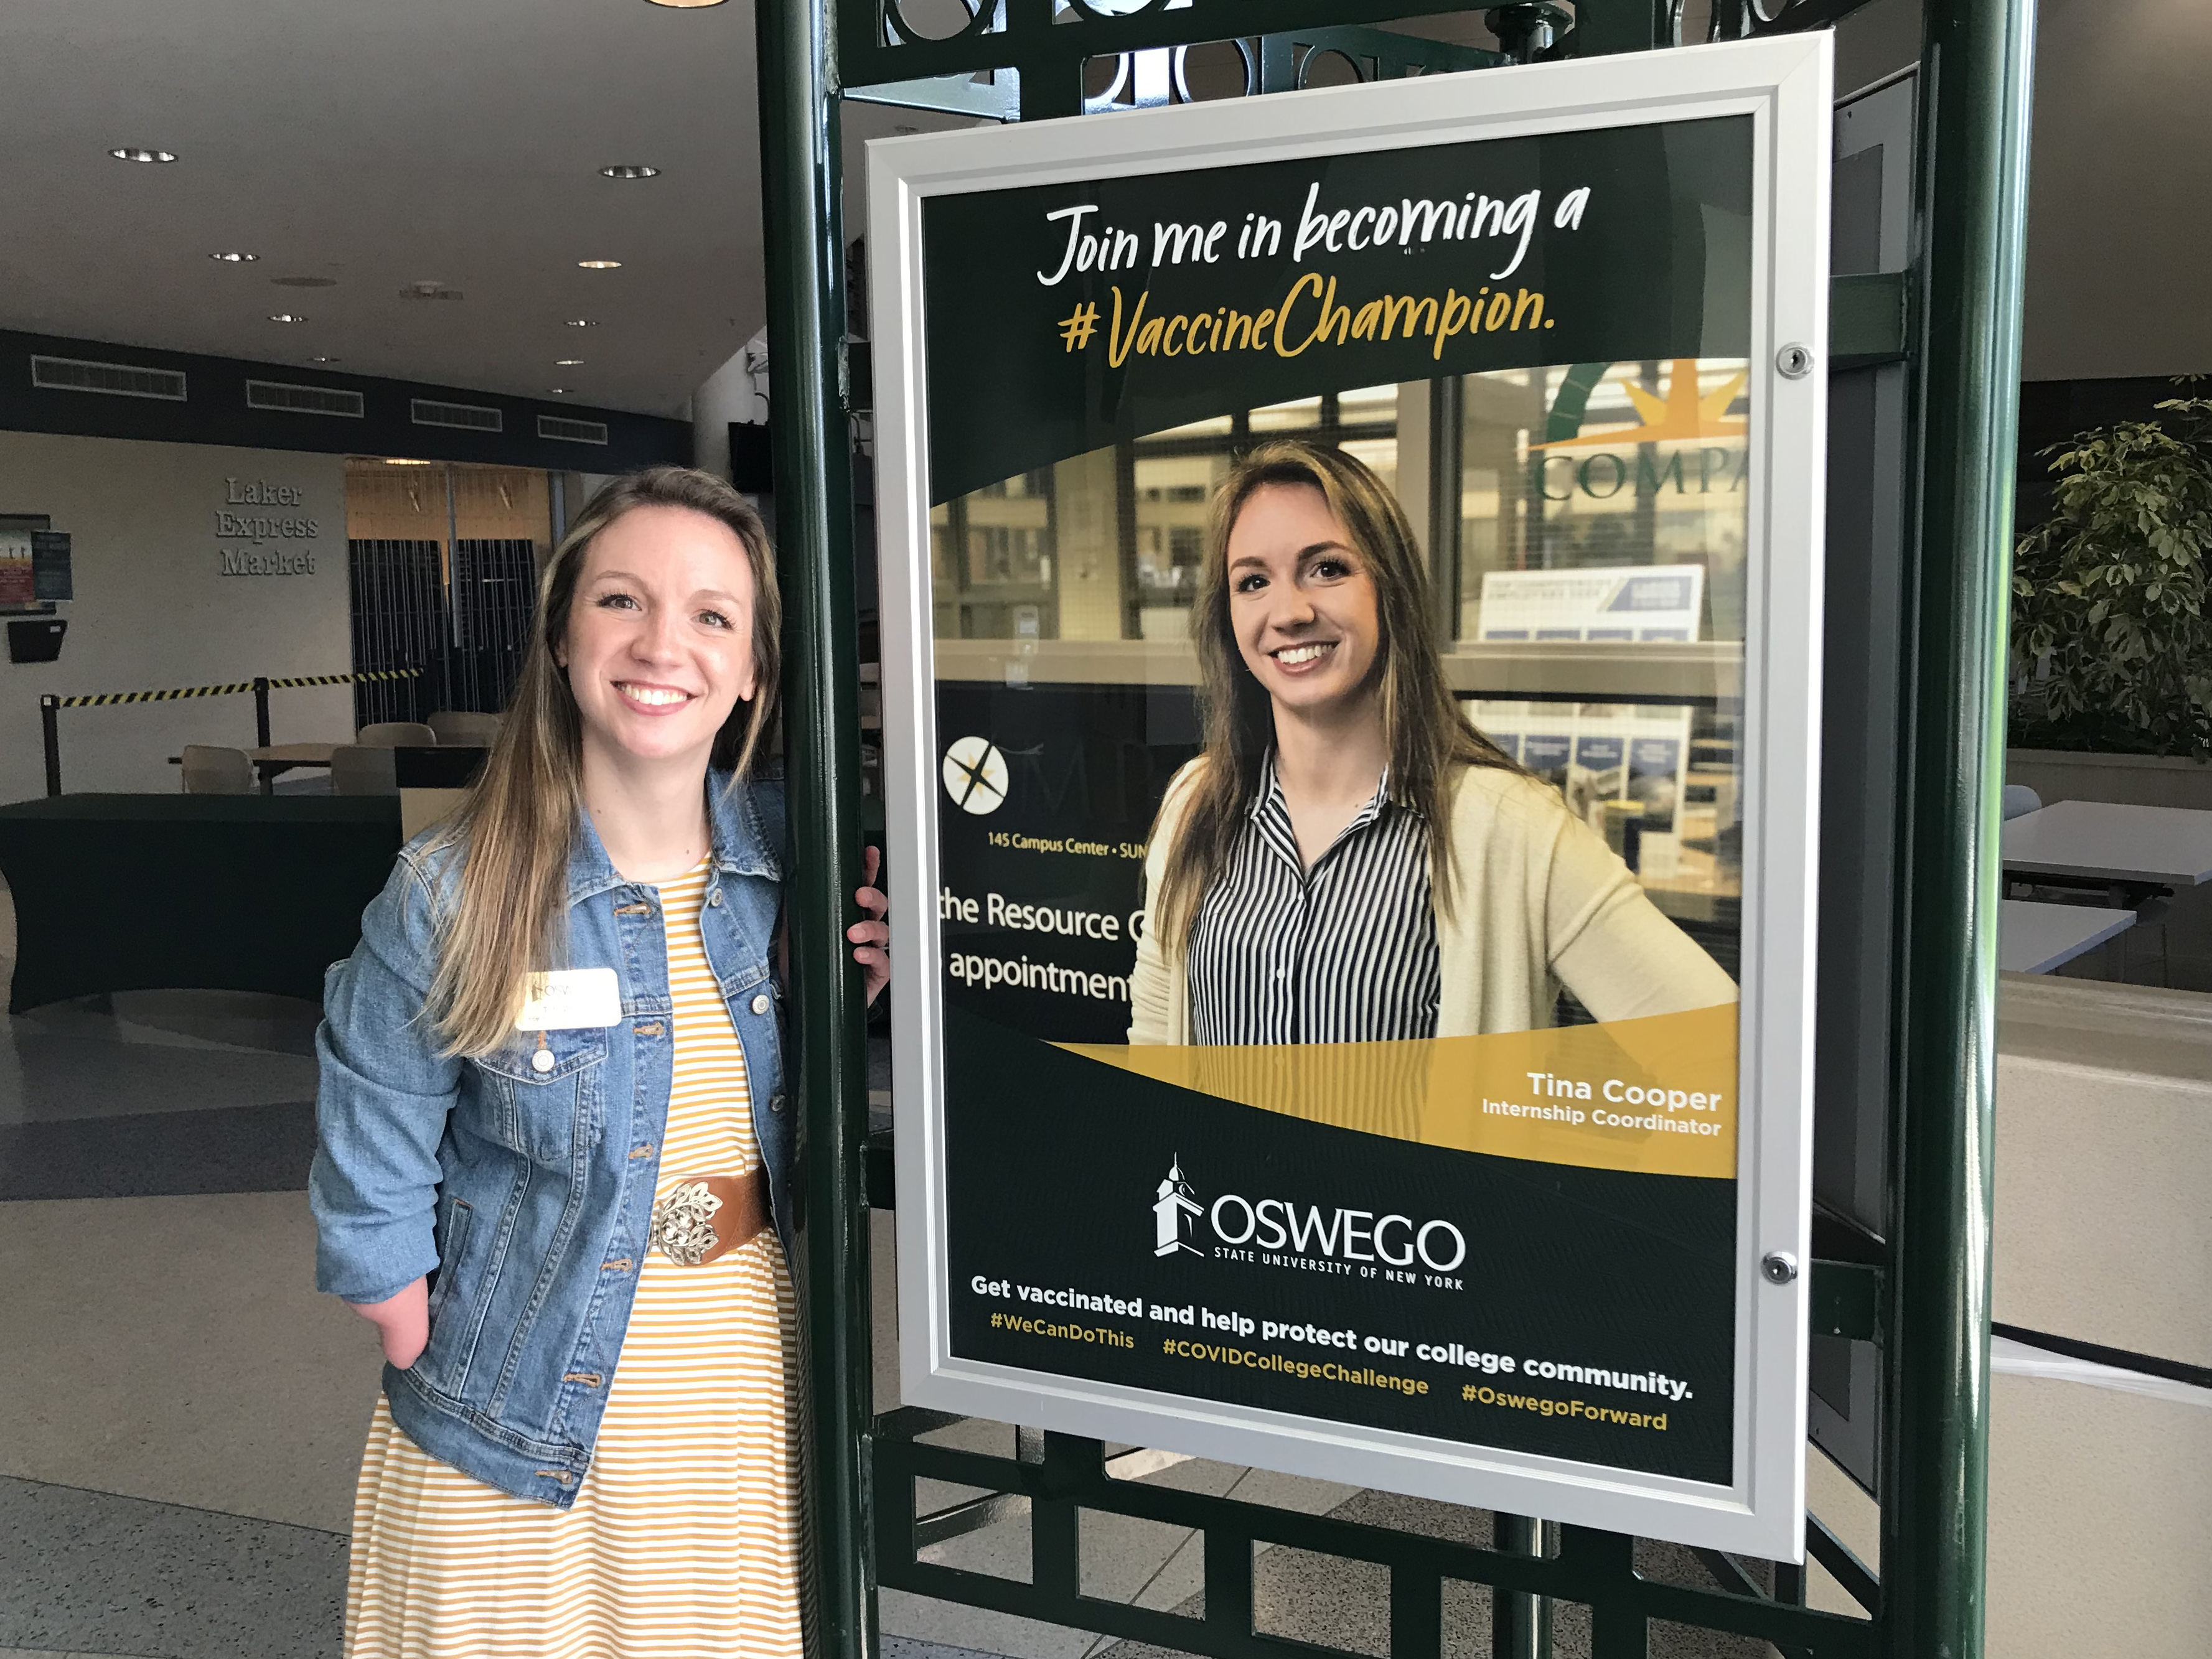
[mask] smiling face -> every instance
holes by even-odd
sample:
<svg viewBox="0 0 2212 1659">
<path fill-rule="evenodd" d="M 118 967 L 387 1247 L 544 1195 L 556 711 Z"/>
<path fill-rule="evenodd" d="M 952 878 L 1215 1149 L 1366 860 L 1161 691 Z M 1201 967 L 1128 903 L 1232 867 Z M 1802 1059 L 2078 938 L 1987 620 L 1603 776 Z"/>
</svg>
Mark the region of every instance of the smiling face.
<svg viewBox="0 0 2212 1659">
<path fill-rule="evenodd" d="M 718 733 L 739 700 L 753 696 L 757 675 L 752 644 L 754 590 L 750 558 L 741 539 L 720 520 L 686 507 L 652 504 L 629 510 L 595 537 L 584 556 L 557 660 L 564 670 L 580 714 L 586 756 L 621 767 L 696 766 L 703 773 Z"/>
<path fill-rule="evenodd" d="M 1281 713 L 1327 716 L 1366 702 L 1381 647 L 1378 603 L 1367 563 L 1318 486 L 1273 483 L 1254 491 L 1242 506 L 1226 540 L 1230 624 L 1243 662 Z"/>
</svg>

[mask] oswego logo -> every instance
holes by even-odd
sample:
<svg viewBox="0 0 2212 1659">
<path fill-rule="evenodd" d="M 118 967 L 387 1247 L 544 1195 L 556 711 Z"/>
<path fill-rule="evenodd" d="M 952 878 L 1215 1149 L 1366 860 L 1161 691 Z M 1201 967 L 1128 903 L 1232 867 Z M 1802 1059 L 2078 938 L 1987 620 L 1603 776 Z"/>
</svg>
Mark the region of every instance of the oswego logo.
<svg viewBox="0 0 2212 1659">
<path fill-rule="evenodd" d="M 1225 1193 L 1205 1206 L 1180 1166 L 1179 1154 L 1156 1190 L 1153 1209 L 1156 1256 L 1188 1254 L 1343 1272 L 1345 1263 L 1379 1263 L 1384 1277 L 1413 1279 L 1416 1265 L 1433 1274 L 1449 1274 L 1464 1264 L 1468 1252 L 1465 1237 L 1454 1224 L 1439 1218 L 1419 1222 L 1404 1215 L 1340 1207 L 1330 1210 L 1274 1198 L 1252 1199 Z M 1202 1227 L 1214 1244 L 1210 1251 L 1194 1242 Z"/>
<path fill-rule="evenodd" d="M 1166 1177 L 1160 1182 L 1154 1208 L 1156 1222 L 1156 1255 L 1165 1256 L 1179 1253 L 1204 1254 L 1189 1242 L 1196 1218 L 1204 1212 L 1201 1206 L 1195 1201 L 1193 1189 L 1181 1170 L 1178 1155 Z"/>
<path fill-rule="evenodd" d="M 941 770 L 945 788 L 954 803 L 971 814 L 982 815 L 994 811 L 1006 799 L 1009 781 L 1008 769 L 1003 752 L 985 737 L 969 736 L 956 739 L 945 751 Z"/>
</svg>

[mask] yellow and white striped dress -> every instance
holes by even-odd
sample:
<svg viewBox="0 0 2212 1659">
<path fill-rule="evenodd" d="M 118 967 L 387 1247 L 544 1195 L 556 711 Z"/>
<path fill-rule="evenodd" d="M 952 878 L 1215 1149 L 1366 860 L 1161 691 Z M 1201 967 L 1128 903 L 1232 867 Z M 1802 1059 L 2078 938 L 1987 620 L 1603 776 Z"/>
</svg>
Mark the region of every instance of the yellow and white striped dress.
<svg viewBox="0 0 2212 1659">
<path fill-rule="evenodd" d="M 688 1268 L 648 1249 L 592 1462 L 571 1510 L 562 1512 L 501 1492 L 428 1455 L 398 1428 L 379 1395 L 357 1490 L 343 1644 L 349 1659 L 799 1659 L 811 1550 L 804 1513 L 794 1295 L 774 1229 L 708 1265 Z M 758 1164 L 743 1054 L 704 953 L 698 923 L 708 872 L 705 866 L 660 888 L 675 1025 L 674 1074 L 660 1164 L 662 1189 L 682 1175 L 748 1173 Z"/>
</svg>

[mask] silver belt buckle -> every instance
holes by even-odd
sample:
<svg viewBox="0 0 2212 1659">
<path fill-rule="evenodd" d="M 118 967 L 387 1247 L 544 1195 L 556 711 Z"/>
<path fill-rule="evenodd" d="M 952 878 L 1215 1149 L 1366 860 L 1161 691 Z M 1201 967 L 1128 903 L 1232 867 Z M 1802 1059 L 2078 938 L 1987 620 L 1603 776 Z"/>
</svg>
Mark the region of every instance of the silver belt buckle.
<svg viewBox="0 0 2212 1659">
<path fill-rule="evenodd" d="M 720 1240 L 710 1219 L 723 1204 L 703 1181 L 681 1182 L 653 1206 L 648 1238 L 669 1259 L 681 1265 L 696 1267 L 715 1249 Z"/>
</svg>

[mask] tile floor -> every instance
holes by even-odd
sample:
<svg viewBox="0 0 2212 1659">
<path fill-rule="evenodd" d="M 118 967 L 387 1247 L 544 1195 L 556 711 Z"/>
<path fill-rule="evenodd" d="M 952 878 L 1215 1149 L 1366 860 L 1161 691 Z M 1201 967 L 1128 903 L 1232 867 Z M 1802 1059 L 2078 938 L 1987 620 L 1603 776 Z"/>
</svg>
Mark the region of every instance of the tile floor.
<svg viewBox="0 0 2212 1659">
<path fill-rule="evenodd" d="M 139 992 L 0 1017 L 0 1659 L 333 1659 L 337 1653 L 353 1481 L 377 1382 L 371 1329 L 312 1287 L 313 1234 L 302 1190 L 313 1140 L 313 1007 L 274 998 Z M 886 1658 L 1148 1659 L 1154 1649 L 896 1592 L 880 1598 Z M 1380 1654 L 1388 1610 L 1378 1569 L 1279 1548 L 1257 1567 L 1257 1620 L 1262 1630 Z M 1133 1520 L 1096 1516 L 1083 1537 L 1085 1590 L 1188 1614 L 1202 1607 L 1200 1555 L 1193 1534 Z M 1487 1536 L 1488 1516 L 1258 1471 L 1179 1460 L 1146 1478 L 1167 1485 L 1468 1536 Z M 937 1547 L 947 1564 L 1025 1573 L 1027 1520 L 1018 1516 Z M 878 1217 L 876 1318 L 879 1403 L 896 1403 L 889 1217 Z M 1448 1606 L 1449 1653 L 1487 1654 L 1487 1601 L 1475 1590 Z M 1654 1653 L 1748 1659 L 1765 1649 L 1686 1633 Z M 1006 1441 L 1006 1425 L 967 1422 L 942 1437 L 978 1446 Z M 1678 1551 L 1644 1562 L 1648 1570 L 1706 1583 L 1693 1559 Z M 1559 1659 L 1587 1651 L 1586 1626 L 1561 1609 Z M 0 887 L 0 988 L 12 970 L 12 908 Z"/>
</svg>

